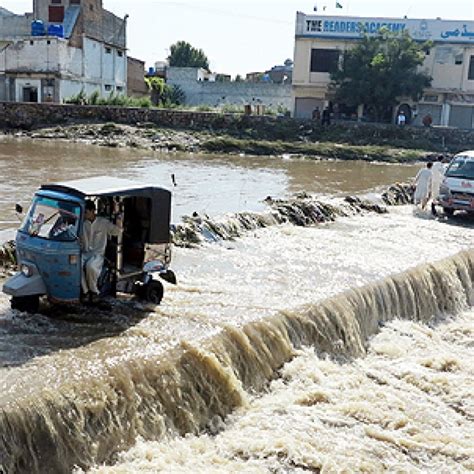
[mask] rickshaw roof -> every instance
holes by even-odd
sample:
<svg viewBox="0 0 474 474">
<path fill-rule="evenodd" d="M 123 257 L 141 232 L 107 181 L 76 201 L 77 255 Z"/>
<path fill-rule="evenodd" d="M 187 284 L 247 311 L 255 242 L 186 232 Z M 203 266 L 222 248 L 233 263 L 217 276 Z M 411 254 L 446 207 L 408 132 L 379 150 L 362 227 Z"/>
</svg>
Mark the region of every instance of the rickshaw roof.
<svg viewBox="0 0 474 474">
<path fill-rule="evenodd" d="M 73 194 L 80 197 L 95 196 L 95 197 L 104 196 L 126 196 L 149 195 L 154 194 L 158 191 L 169 193 L 166 189 L 154 186 L 150 184 L 143 184 L 131 180 L 106 176 L 95 177 L 75 180 L 42 185 L 41 189 Z"/>
</svg>

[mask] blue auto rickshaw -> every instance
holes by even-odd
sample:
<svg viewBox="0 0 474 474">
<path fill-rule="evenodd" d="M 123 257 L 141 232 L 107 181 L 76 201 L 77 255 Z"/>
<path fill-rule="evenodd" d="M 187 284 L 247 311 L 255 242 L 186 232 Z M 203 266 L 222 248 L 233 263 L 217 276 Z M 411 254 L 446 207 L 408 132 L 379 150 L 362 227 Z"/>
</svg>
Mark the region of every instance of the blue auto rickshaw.
<svg viewBox="0 0 474 474">
<path fill-rule="evenodd" d="M 158 276 L 171 283 L 176 284 L 176 277 L 169 267 L 171 260 L 171 238 L 170 234 L 171 192 L 162 188 L 138 183 L 128 180 L 103 176 L 60 183 L 43 185 L 35 194 L 31 205 L 17 233 L 16 242 L 17 259 L 20 271 L 3 284 L 3 291 L 11 297 L 11 305 L 13 309 L 30 312 L 38 312 L 40 298 L 45 296 L 53 303 L 73 304 L 80 303 L 82 267 L 81 248 L 81 234 L 83 226 L 86 200 L 93 200 L 100 215 L 114 221 L 118 219 L 124 224 L 119 236 L 108 238 L 104 265 L 98 281 L 101 296 L 116 296 L 117 292 L 134 295 L 159 305 L 163 297 L 164 289 L 162 283 L 154 276 Z M 23 212 L 21 206 L 17 205 L 17 212 Z"/>
</svg>

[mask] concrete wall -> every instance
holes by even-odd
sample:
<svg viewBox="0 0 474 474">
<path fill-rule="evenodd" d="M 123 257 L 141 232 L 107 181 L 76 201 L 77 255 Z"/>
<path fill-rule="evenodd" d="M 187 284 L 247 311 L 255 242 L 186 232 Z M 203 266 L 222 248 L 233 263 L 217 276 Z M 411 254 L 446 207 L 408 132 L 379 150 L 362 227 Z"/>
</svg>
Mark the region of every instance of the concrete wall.
<svg viewBox="0 0 474 474">
<path fill-rule="evenodd" d="M 34 19 L 33 15 L 31 13 L 23 15 L 0 15 L 0 39 L 5 38 L 11 38 L 26 37 L 31 34 L 31 23 Z"/>
<path fill-rule="evenodd" d="M 197 80 L 198 74 L 198 68 L 180 68 L 170 67 L 167 71 L 167 83 L 171 85 L 175 85 L 180 87 L 186 95 L 186 104 L 192 106 L 205 105 L 214 106 L 218 106 L 226 104 L 241 105 L 250 104 L 262 104 L 275 109 L 279 106 L 291 109 L 291 85 L 264 83 L 230 82 L 215 82 L 201 81 Z"/>
</svg>

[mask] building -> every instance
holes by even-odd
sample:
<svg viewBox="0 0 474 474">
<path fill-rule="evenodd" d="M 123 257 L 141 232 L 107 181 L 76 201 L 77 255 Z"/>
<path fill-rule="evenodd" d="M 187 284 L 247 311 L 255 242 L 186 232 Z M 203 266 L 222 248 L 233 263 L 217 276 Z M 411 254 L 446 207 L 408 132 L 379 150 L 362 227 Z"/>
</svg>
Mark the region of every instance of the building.
<svg viewBox="0 0 474 474">
<path fill-rule="evenodd" d="M 217 75 L 200 68 L 171 67 L 167 68 L 167 84 L 179 87 L 185 94 L 185 104 L 191 106 L 203 106 L 218 107 L 227 106 L 262 105 L 274 110 L 290 111 L 291 103 L 291 84 L 274 84 L 270 82 L 261 82 L 257 83 L 247 82 L 223 81 L 217 80 Z"/>
<path fill-rule="evenodd" d="M 439 125 L 466 128 L 474 128 L 474 22 L 470 21 L 427 20 L 421 19 L 367 18 L 340 16 L 334 17 L 314 15 L 307 15 L 297 12 L 292 98 L 293 106 L 293 115 L 298 118 L 310 118 L 313 110 L 317 107 L 321 110 L 327 106 L 333 106 L 331 93 L 328 88 L 330 81 L 330 71 L 339 61 L 344 51 L 354 46 L 366 30 L 370 34 L 376 34 L 383 26 L 394 32 L 408 31 L 413 39 L 422 41 L 431 40 L 434 45 L 425 58 L 423 67 L 433 79 L 431 88 L 425 91 L 420 103 L 415 103 L 409 99 L 402 99 L 401 107 L 413 123 L 419 126 L 426 115 L 431 115 L 434 125 Z M 362 115 L 362 107 L 359 107 L 358 116 Z"/>
<path fill-rule="evenodd" d="M 141 60 L 127 56 L 127 95 L 130 97 L 148 97 L 150 94 L 148 87 L 145 81 L 145 62 Z"/>
<path fill-rule="evenodd" d="M 102 0 L 33 0 L 33 13 L 16 15 L 4 9 L 0 10 L 0 100 L 36 102 L 60 102 L 83 91 L 87 96 L 97 91 L 100 96 L 107 96 L 112 93 L 125 94 L 127 89 L 126 18 L 122 19 L 103 8 Z"/>
</svg>

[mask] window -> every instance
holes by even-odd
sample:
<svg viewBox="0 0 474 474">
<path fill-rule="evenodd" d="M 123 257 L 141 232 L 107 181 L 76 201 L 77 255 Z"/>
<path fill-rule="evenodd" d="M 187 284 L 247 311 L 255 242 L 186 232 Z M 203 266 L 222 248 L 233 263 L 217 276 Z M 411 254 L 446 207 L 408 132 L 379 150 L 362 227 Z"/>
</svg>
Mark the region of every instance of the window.
<svg viewBox="0 0 474 474">
<path fill-rule="evenodd" d="M 20 231 L 29 235 L 49 240 L 68 241 L 73 241 L 77 239 L 77 234 L 81 211 L 80 206 L 75 203 L 37 196 L 24 220 Z"/>
<path fill-rule="evenodd" d="M 337 69 L 338 65 L 339 57 L 339 50 L 317 49 L 312 49 L 311 54 L 311 62 L 310 71 L 313 72 L 328 73 L 333 71 Z"/>
<path fill-rule="evenodd" d="M 81 2 L 81 0 L 70 0 L 70 4 L 73 5 L 79 5 Z"/>
<path fill-rule="evenodd" d="M 50 45 L 51 43 L 51 41 L 49 40 L 47 40 L 47 44 Z"/>
<path fill-rule="evenodd" d="M 93 11 L 94 9 L 94 7 L 91 3 L 89 6 L 90 11 Z"/>
<path fill-rule="evenodd" d="M 106 84 L 105 87 L 105 91 L 111 91 L 112 89 L 112 85 L 108 84 Z"/>
<path fill-rule="evenodd" d="M 118 52 L 117 50 L 117 53 L 119 57 L 123 57 L 123 52 L 119 50 Z"/>
<path fill-rule="evenodd" d="M 116 88 L 117 92 L 122 92 L 123 91 L 123 87 L 121 86 L 117 86 Z"/>
<path fill-rule="evenodd" d="M 470 56 L 470 61 L 468 75 L 468 80 L 474 80 L 474 56 Z"/>
<path fill-rule="evenodd" d="M 30 40 L 30 45 L 34 45 L 34 41 L 32 40 Z"/>
<path fill-rule="evenodd" d="M 62 0 L 51 0 L 51 4 L 61 4 L 62 2 Z"/>
<path fill-rule="evenodd" d="M 49 20 L 47 20 L 51 23 L 62 23 L 64 19 L 64 7 L 62 6 L 49 6 Z"/>
<path fill-rule="evenodd" d="M 455 56 L 455 65 L 462 65 L 463 63 L 463 55 L 464 54 L 460 53 Z"/>
<path fill-rule="evenodd" d="M 105 50 L 106 54 L 110 54 L 112 53 L 112 49 L 110 47 L 106 47 Z"/>
</svg>

